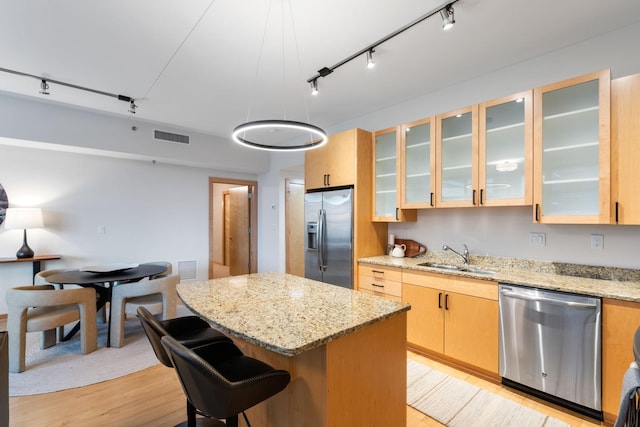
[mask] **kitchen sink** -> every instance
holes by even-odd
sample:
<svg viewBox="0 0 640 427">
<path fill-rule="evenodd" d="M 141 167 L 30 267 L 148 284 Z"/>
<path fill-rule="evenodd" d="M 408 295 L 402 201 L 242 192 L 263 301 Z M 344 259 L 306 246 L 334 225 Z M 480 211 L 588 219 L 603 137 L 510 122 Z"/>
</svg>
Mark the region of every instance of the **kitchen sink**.
<svg viewBox="0 0 640 427">
<path fill-rule="evenodd" d="M 463 267 L 453 265 L 428 262 L 418 264 L 418 266 L 428 267 L 438 269 L 453 271 L 467 272 L 477 274 L 496 274 L 496 271 L 487 270 L 479 268 Z"/>
</svg>

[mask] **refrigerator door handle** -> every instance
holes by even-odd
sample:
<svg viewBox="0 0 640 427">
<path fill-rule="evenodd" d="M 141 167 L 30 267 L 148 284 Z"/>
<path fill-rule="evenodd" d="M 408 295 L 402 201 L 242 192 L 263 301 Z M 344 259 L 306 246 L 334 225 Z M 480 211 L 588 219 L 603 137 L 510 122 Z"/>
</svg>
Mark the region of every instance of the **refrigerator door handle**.
<svg viewBox="0 0 640 427">
<path fill-rule="evenodd" d="M 326 266 L 325 261 L 325 245 L 326 241 L 325 234 L 325 222 L 326 218 L 324 209 L 319 209 L 318 218 L 318 266 L 320 271 L 324 271 Z"/>
</svg>

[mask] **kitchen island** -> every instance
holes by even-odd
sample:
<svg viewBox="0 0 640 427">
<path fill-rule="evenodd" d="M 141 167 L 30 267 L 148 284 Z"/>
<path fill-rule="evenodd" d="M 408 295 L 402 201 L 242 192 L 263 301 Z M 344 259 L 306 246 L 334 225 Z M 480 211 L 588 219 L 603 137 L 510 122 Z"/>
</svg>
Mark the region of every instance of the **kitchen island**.
<svg viewBox="0 0 640 427">
<path fill-rule="evenodd" d="M 406 315 L 409 305 L 287 274 L 260 273 L 192 283 L 183 283 L 178 286 L 179 297 L 194 313 L 206 319 L 215 327 L 231 336 L 245 354 L 291 373 L 291 383 L 284 391 L 248 411 L 252 425 L 291 427 L 298 426 L 318 427 L 359 426 L 406 426 Z"/>
</svg>

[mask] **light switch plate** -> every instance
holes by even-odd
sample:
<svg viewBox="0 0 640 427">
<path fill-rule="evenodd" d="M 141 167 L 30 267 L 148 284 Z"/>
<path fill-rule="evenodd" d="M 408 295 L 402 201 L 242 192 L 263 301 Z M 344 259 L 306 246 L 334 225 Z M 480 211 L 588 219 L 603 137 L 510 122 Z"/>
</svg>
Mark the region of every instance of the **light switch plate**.
<svg viewBox="0 0 640 427">
<path fill-rule="evenodd" d="M 603 251 L 604 247 L 604 235 L 602 234 L 591 234 L 591 244 L 590 242 L 591 249 L 596 250 Z"/>
</svg>

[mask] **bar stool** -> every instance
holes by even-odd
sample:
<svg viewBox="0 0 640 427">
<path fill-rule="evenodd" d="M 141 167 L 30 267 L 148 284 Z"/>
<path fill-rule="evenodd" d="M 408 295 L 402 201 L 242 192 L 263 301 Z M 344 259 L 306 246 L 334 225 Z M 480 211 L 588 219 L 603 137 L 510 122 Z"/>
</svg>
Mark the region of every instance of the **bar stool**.
<svg viewBox="0 0 640 427">
<path fill-rule="evenodd" d="M 290 372 L 276 369 L 256 359 L 245 356 L 232 342 L 218 341 L 190 349 L 167 335 L 161 339 L 163 345 L 170 355 L 191 409 L 188 419 L 188 427 L 195 426 L 195 418 L 196 412 L 208 418 L 224 419 L 227 427 L 238 427 L 238 415 L 242 413 L 248 426 L 250 425 L 244 411 L 284 390 L 290 381 Z"/>
<path fill-rule="evenodd" d="M 138 317 L 147 336 L 157 358 L 162 364 L 173 369 L 171 359 L 161 342 L 162 336 L 169 336 L 174 338 L 187 347 L 194 347 L 216 341 L 226 341 L 231 343 L 231 339 L 218 331 L 210 327 L 208 323 L 202 319 L 196 316 L 187 316 L 159 321 L 154 316 L 151 312 L 144 307 L 138 307 L 137 312 Z M 224 424 L 213 420 L 199 419 L 197 424 L 200 426 L 215 427 L 219 426 L 224 427 Z M 188 420 L 177 425 L 184 426 L 188 425 Z M 187 400 L 187 414 L 190 414 L 189 403 Z"/>
</svg>

